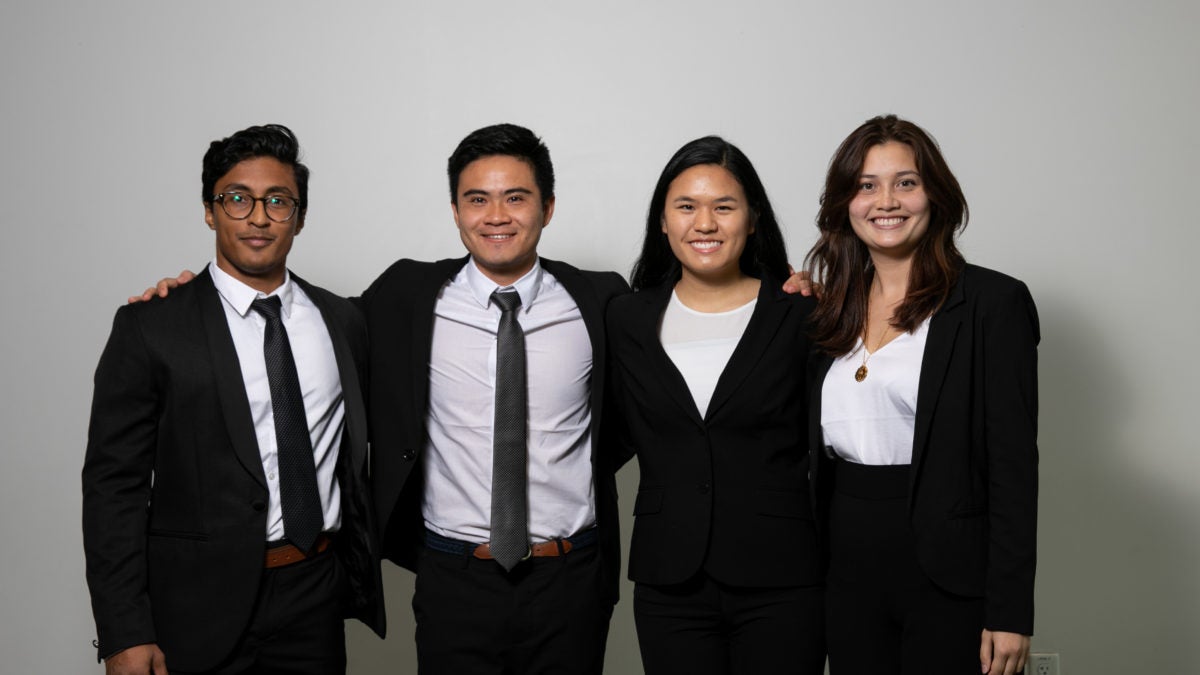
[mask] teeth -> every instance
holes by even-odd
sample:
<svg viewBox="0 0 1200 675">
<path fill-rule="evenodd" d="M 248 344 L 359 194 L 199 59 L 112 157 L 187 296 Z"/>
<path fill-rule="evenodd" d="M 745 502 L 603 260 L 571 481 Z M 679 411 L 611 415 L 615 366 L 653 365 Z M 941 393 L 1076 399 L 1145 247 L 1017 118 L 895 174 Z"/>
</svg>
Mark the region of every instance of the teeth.
<svg viewBox="0 0 1200 675">
<path fill-rule="evenodd" d="M 695 242 L 691 242 L 691 246 L 695 248 L 707 251 L 714 250 L 720 246 L 722 242 L 712 241 L 697 241 Z"/>
<path fill-rule="evenodd" d="M 485 238 L 493 240 L 501 240 L 510 238 L 514 236 L 510 234 L 505 234 L 501 235 L 484 235 Z"/>
<path fill-rule="evenodd" d="M 874 221 L 876 225 L 885 227 L 897 225 L 904 221 L 904 217 L 893 217 L 889 218 L 878 218 Z"/>
</svg>

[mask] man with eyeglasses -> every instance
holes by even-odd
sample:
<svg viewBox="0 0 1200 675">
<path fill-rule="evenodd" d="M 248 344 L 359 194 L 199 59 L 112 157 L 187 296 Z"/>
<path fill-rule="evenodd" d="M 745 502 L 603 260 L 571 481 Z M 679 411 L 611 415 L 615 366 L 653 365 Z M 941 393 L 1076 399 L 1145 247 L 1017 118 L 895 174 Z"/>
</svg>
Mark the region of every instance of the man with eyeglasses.
<svg viewBox="0 0 1200 675">
<path fill-rule="evenodd" d="M 216 260 L 191 283 L 165 298 L 120 308 L 97 371 L 83 478 L 83 528 L 88 581 L 98 633 L 97 648 L 108 673 L 340 673 L 345 671 L 344 616 L 358 617 L 382 635 L 384 627 L 378 548 L 367 480 L 366 374 L 367 342 L 364 319 L 350 303 L 289 273 L 285 259 L 306 218 L 308 169 L 298 160 L 299 144 L 286 126 L 254 126 L 212 143 L 204 158 L 202 180 L 206 222 L 216 235 Z"/>
</svg>

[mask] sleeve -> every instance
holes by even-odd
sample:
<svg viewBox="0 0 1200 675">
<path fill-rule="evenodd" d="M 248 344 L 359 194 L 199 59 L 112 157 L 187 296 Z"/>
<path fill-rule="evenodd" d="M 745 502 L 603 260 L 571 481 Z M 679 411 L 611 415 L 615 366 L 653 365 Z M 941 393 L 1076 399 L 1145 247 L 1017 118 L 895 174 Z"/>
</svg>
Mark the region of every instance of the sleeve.
<svg viewBox="0 0 1200 675">
<path fill-rule="evenodd" d="M 636 455 L 636 446 L 632 441 L 622 404 L 624 397 L 624 385 L 619 353 L 619 339 L 615 336 L 620 330 L 622 323 L 619 317 L 621 303 L 609 303 L 606 312 L 607 368 L 606 379 L 604 433 L 606 440 L 606 457 L 614 473 Z"/>
<path fill-rule="evenodd" d="M 985 625 L 990 630 L 1032 635 L 1037 513 L 1038 471 L 1037 425 L 1038 409 L 1037 346 L 1040 338 L 1037 311 L 1027 287 L 1019 281 L 983 319 L 984 388 L 985 392 L 984 432 L 987 452 L 989 533 Z"/>
<path fill-rule="evenodd" d="M 149 505 L 157 435 L 158 392 L 153 381 L 151 365 L 144 339 L 137 322 L 137 306 L 119 309 L 94 377 L 94 392 L 85 458 L 82 471 L 83 505 L 82 523 L 87 577 L 98 634 L 98 651 L 102 658 L 130 646 L 156 642 L 147 585 L 146 547 Z"/>
</svg>

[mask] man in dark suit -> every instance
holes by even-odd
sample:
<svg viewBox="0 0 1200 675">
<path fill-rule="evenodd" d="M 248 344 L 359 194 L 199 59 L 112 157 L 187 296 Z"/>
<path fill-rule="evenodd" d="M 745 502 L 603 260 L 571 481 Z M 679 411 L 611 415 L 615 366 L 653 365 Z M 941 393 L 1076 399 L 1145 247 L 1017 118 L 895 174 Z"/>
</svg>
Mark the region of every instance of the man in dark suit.
<svg viewBox="0 0 1200 675">
<path fill-rule="evenodd" d="M 449 160 L 451 208 L 469 257 L 429 263 L 401 260 L 384 272 L 360 299 L 371 333 L 371 421 L 374 477 L 386 557 L 417 572 L 415 598 L 418 656 L 421 673 L 600 673 L 620 566 L 614 470 L 599 430 L 604 396 L 605 358 L 603 315 L 609 298 L 629 291 L 619 274 L 582 271 L 537 255 L 536 246 L 554 211 L 553 170 L 547 147 L 527 128 L 504 124 L 478 129 L 462 141 Z M 517 433 L 527 475 L 518 479 L 525 501 L 517 510 L 521 551 L 510 561 L 500 551 L 496 522 L 505 511 L 496 463 L 504 427 L 503 378 L 505 312 L 511 312 L 522 333 L 527 412 L 518 412 Z M 503 310 L 503 296 L 513 292 L 520 297 L 515 310 Z"/>
<path fill-rule="evenodd" d="M 284 264 L 294 238 L 305 224 L 308 169 L 298 161 L 298 143 L 287 127 L 271 125 L 246 129 L 212 144 L 204 158 L 203 195 L 206 222 L 216 235 L 216 263 L 169 298 L 120 308 L 98 367 L 83 478 L 83 528 L 88 580 L 99 639 L 97 645 L 109 673 L 224 673 L 263 672 L 328 674 L 345 670 L 343 617 L 355 615 L 383 635 L 384 622 L 372 501 L 367 490 L 367 427 L 362 385 L 366 374 L 367 342 L 364 320 L 349 302 L 292 276 Z"/>
</svg>

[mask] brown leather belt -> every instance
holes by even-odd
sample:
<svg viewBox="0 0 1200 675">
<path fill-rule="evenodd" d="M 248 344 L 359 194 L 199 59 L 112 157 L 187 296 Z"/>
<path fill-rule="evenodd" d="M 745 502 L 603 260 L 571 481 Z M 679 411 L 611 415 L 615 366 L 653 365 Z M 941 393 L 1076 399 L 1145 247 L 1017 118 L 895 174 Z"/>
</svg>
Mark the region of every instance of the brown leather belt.
<svg viewBox="0 0 1200 675">
<path fill-rule="evenodd" d="M 266 550 L 264 568 L 269 569 L 276 568 L 292 564 L 315 556 L 327 550 L 332 542 L 331 537 L 325 534 L 320 534 L 314 544 L 312 552 L 307 554 L 290 543 L 280 546 L 271 547 Z"/>
<path fill-rule="evenodd" d="M 555 557 L 566 554 L 572 550 L 573 546 L 572 542 L 566 539 L 534 543 L 530 546 L 530 552 L 524 557 Z M 489 560 L 493 559 L 490 549 L 490 544 L 484 543 L 476 547 L 472 553 L 475 558 L 483 560 Z"/>
</svg>

